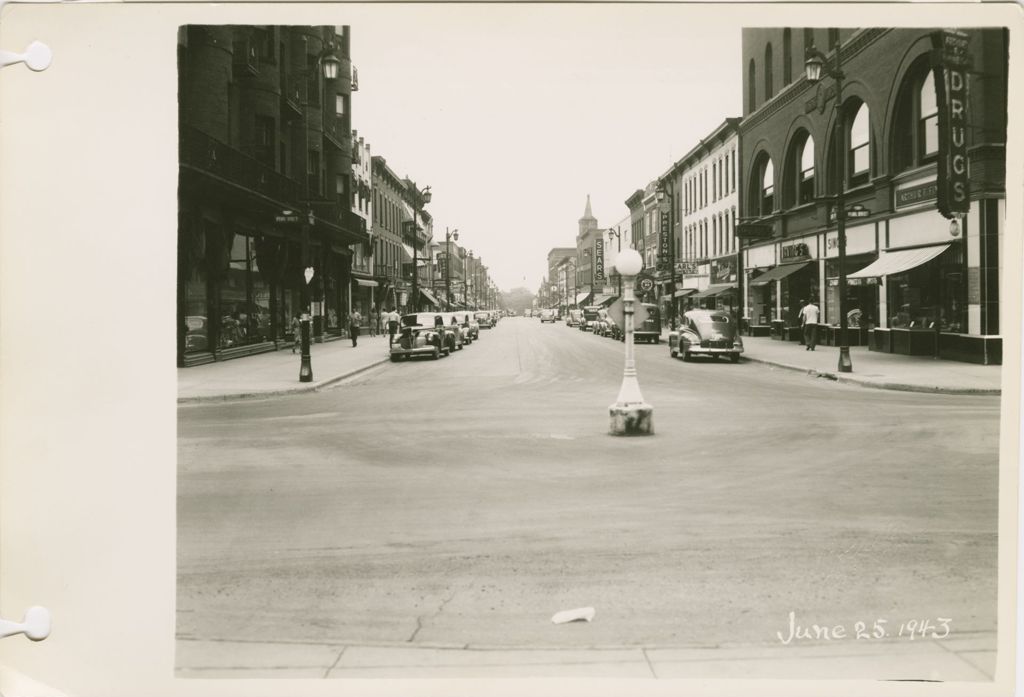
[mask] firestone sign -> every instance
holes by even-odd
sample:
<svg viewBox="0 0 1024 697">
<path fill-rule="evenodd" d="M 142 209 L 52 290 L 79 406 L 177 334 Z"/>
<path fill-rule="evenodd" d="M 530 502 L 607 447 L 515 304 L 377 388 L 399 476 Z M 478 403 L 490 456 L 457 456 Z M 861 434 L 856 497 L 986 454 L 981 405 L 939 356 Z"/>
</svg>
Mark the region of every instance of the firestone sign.
<svg viewBox="0 0 1024 697">
<path fill-rule="evenodd" d="M 595 248 L 594 252 L 595 266 L 594 277 L 595 281 L 605 281 L 604 260 L 604 239 L 597 239 L 595 242 Z"/>
<path fill-rule="evenodd" d="M 943 30 L 932 34 L 933 47 L 932 62 L 934 70 L 938 113 L 939 149 L 937 185 L 938 210 L 945 218 L 954 218 L 969 211 L 970 205 L 967 145 L 966 141 L 968 93 L 967 72 L 970 66 L 970 57 L 968 53 L 969 37 L 963 32 L 952 30 Z"/>
</svg>

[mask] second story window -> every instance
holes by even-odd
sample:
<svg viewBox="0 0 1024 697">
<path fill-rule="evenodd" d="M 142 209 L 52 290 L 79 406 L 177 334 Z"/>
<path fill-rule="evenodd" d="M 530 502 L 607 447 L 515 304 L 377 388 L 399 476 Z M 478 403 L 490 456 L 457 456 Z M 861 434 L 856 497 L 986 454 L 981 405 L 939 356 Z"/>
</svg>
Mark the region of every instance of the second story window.
<svg viewBox="0 0 1024 697">
<path fill-rule="evenodd" d="M 797 181 L 797 204 L 810 203 L 814 197 L 814 174 L 815 170 L 814 159 L 814 140 L 809 134 L 801 145 Z"/>
<path fill-rule="evenodd" d="M 848 169 L 850 186 L 855 186 L 866 182 L 869 178 L 870 160 L 869 114 L 867 106 L 862 103 L 857 109 L 852 121 L 849 132 Z"/>
<path fill-rule="evenodd" d="M 925 75 L 920 88 L 917 93 L 918 103 L 917 135 L 919 151 L 922 159 L 938 154 L 938 125 L 937 118 L 938 114 L 933 70 L 928 70 Z"/>
<path fill-rule="evenodd" d="M 760 215 L 768 215 L 773 211 L 774 197 L 774 169 L 770 158 L 765 158 L 761 178 L 760 201 Z"/>
</svg>

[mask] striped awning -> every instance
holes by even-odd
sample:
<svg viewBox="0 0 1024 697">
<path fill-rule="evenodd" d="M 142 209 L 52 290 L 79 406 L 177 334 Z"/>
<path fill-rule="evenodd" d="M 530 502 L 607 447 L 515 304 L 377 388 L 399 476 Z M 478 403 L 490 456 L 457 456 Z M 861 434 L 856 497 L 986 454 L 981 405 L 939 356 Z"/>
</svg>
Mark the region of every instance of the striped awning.
<svg viewBox="0 0 1024 697">
<path fill-rule="evenodd" d="M 861 270 L 848 275 L 848 278 L 878 278 L 904 272 L 917 267 L 933 259 L 949 248 L 950 244 L 940 244 L 940 245 L 887 252 L 882 252 L 878 259 Z"/>
</svg>

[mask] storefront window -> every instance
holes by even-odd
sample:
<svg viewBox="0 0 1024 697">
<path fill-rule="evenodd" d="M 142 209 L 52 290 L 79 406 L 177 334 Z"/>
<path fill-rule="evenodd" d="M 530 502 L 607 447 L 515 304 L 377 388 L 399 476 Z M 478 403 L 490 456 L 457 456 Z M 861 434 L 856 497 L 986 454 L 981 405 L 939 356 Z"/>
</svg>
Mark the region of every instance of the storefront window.
<svg viewBox="0 0 1024 697">
<path fill-rule="evenodd" d="M 849 326 L 874 326 L 877 322 L 877 314 L 879 306 L 879 298 L 878 294 L 879 280 L 874 278 L 858 279 L 847 279 L 846 308 Z M 825 321 L 834 326 L 840 325 L 839 306 L 839 267 L 837 258 L 826 261 L 826 270 L 827 288 L 825 294 Z M 846 258 L 846 272 L 848 276 L 853 273 L 862 269 L 874 261 L 874 254 L 850 256 Z"/>
<path fill-rule="evenodd" d="M 239 233 L 233 236 L 228 274 L 220 285 L 221 314 L 217 348 L 223 349 L 270 340 L 271 331 L 270 312 L 270 286 L 259 274 L 254 238 Z"/>
<path fill-rule="evenodd" d="M 935 330 L 937 321 L 939 330 L 954 333 L 966 333 L 966 290 L 962 246 L 954 245 L 935 259 L 901 274 L 889 276 L 887 283 L 890 326 L 896 328 Z"/>
<path fill-rule="evenodd" d="M 185 285 L 185 323 L 186 327 L 185 346 L 186 353 L 209 351 L 209 323 L 207 313 L 207 285 L 205 271 L 196 268 L 191 274 Z"/>
</svg>

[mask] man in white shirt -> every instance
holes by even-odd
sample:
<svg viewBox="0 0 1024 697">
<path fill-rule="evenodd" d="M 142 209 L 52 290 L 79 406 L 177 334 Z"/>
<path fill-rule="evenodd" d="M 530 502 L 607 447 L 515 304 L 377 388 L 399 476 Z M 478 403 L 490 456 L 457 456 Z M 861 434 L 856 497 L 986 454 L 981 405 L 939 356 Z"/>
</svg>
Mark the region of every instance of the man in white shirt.
<svg viewBox="0 0 1024 697">
<path fill-rule="evenodd" d="M 385 315 L 385 319 L 387 324 L 387 329 L 389 336 L 389 347 L 393 346 L 394 339 L 399 327 L 400 320 L 400 316 L 394 308 Z"/>
<path fill-rule="evenodd" d="M 806 350 L 814 351 L 817 343 L 817 335 L 819 316 L 819 309 L 812 299 L 801 309 L 799 315 L 803 329 Z"/>
</svg>

